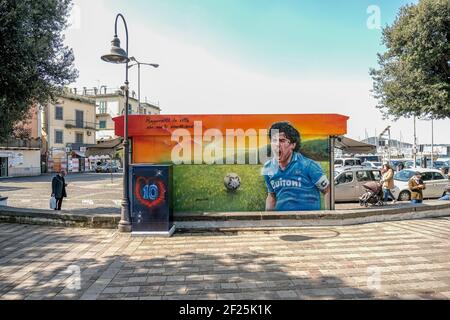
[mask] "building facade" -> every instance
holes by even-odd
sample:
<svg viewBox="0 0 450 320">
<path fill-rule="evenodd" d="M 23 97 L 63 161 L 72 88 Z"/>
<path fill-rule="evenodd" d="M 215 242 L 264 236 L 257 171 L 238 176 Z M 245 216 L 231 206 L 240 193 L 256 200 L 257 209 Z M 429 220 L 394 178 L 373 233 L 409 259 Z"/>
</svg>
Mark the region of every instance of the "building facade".
<svg viewBox="0 0 450 320">
<path fill-rule="evenodd" d="M 43 124 L 42 128 L 43 134 L 44 148 L 43 153 L 46 160 L 48 172 L 57 172 L 61 170 L 66 170 L 69 172 L 75 172 L 92 171 L 91 165 L 85 155 L 86 149 L 90 146 L 96 144 L 96 135 L 97 125 L 95 100 L 82 96 L 66 92 L 58 97 L 56 103 L 51 103 L 44 107 L 42 116 Z"/>
<path fill-rule="evenodd" d="M 13 135 L 4 141 L 0 142 L 0 177 L 3 178 L 9 177 L 32 176 L 41 175 L 41 149 L 42 145 L 41 136 L 41 119 L 38 105 L 33 105 L 31 108 L 27 119 L 16 124 Z"/>
<path fill-rule="evenodd" d="M 72 93 L 81 92 L 82 95 L 91 99 L 95 100 L 96 108 L 96 120 L 98 124 L 97 139 L 99 141 L 109 140 L 118 138 L 115 134 L 113 118 L 124 114 L 125 102 L 126 99 L 123 90 L 110 88 L 103 86 L 100 88 L 96 88 L 90 89 L 84 88 L 81 90 L 72 89 Z M 161 109 L 157 106 L 146 101 L 139 104 L 135 91 L 130 91 L 130 94 L 128 104 L 128 111 L 130 115 L 142 114 L 147 115 L 156 114 L 160 114 Z"/>
</svg>

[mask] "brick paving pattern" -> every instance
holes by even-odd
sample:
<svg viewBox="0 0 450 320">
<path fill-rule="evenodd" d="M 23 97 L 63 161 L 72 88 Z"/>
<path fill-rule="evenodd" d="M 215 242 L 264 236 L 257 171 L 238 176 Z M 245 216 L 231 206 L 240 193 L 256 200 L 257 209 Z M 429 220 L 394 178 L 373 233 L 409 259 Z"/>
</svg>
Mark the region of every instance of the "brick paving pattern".
<svg viewBox="0 0 450 320">
<path fill-rule="evenodd" d="M 119 234 L 113 230 L 76 229 L 10 224 L 0 224 L 0 299 L 232 299 L 450 299 L 450 218 L 377 223 L 354 226 L 318 228 L 305 228 L 287 231 L 189 234 L 177 234 L 171 238 L 145 238 Z"/>
</svg>

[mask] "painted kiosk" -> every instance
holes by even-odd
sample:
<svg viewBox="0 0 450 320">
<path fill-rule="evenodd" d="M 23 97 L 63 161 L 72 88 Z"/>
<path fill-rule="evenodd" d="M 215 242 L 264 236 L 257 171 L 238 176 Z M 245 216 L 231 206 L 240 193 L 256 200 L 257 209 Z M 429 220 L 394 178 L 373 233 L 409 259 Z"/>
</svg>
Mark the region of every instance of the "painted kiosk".
<svg viewBox="0 0 450 320">
<path fill-rule="evenodd" d="M 129 136 L 131 143 L 131 170 L 130 174 L 131 218 L 133 231 L 168 229 L 172 227 L 172 214 L 183 213 L 278 211 L 334 210 L 333 191 L 333 165 L 334 137 L 346 134 L 348 117 L 336 114 L 265 114 L 261 115 L 129 115 Z M 114 118 L 116 135 L 123 136 L 123 116 Z M 158 172 L 165 179 L 163 183 L 157 181 Z"/>
</svg>

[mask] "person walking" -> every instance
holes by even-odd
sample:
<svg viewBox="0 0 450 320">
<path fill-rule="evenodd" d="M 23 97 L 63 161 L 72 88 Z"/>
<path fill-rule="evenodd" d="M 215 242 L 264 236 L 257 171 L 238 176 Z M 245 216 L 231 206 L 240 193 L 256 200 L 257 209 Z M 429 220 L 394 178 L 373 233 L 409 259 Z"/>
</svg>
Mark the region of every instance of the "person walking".
<svg viewBox="0 0 450 320">
<path fill-rule="evenodd" d="M 389 164 L 385 163 L 384 165 L 383 163 L 382 171 L 381 171 L 383 175 L 382 178 L 382 185 L 384 198 L 384 202 L 388 202 L 388 199 L 392 199 L 394 205 L 396 202 L 396 200 L 394 196 L 391 191 L 391 189 L 394 189 L 394 171 L 390 166 Z"/>
<path fill-rule="evenodd" d="M 52 192 L 51 196 L 56 198 L 57 204 L 55 210 L 61 210 L 62 202 L 64 197 L 67 197 L 66 189 L 67 185 L 64 178 L 66 174 L 65 170 L 61 170 L 52 180 Z"/>
<path fill-rule="evenodd" d="M 420 172 L 415 172 L 415 173 L 411 178 L 408 183 L 408 186 L 411 192 L 411 203 L 415 204 L 422 203 L 423 201 L 423 191 L 426 187 L 425 184 L 422 179 L 421 176 Z"/>
</svg>

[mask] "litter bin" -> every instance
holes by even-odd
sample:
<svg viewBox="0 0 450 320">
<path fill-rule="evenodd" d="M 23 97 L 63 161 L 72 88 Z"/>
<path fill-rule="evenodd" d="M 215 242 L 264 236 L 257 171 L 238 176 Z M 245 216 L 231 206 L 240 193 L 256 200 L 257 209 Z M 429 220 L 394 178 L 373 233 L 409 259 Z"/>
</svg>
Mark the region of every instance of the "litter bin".
<svg viewBox="0 0 450 320">
<path fill-rule="evenodd" d="M 148 165 L 141 164 L 137 165 L 132 165 L 132 170 L 131 211 L 132 234 L 137 235 L 152 235 L 171 236 L 175 230 L 173 222 L 173 211 L 172 196 L 173 192 L 172 183 L 172 175 L 173 169 L 172 165 Z"/>
</svg>

